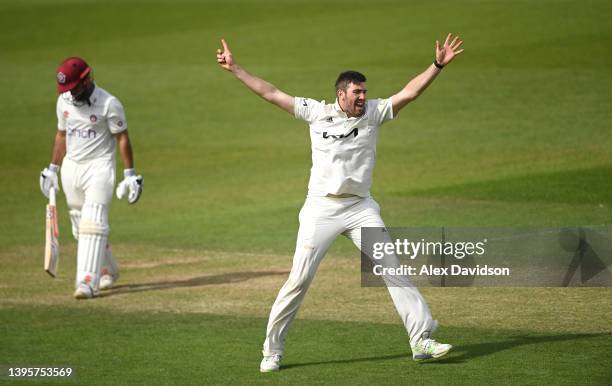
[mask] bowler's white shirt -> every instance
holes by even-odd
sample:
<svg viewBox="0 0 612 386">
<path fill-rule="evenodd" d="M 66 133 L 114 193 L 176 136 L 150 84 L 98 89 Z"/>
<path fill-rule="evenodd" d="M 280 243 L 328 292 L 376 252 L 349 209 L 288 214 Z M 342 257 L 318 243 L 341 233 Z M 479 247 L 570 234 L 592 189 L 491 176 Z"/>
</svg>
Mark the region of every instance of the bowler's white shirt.
<svg viewBox="0 0 612 386">
<path fill-rule="evenodd" d="M 70 92 L 64 93 L 58 97 L 57 106 L 58 130 L 66 131 L 66 144 L 67 152 L 66 157 L 76 162 L 87 161 L 102 158 L 115 159 L 116 141 L 114 135 L 128 129 L 124 109 L 118 99 L 97 85 L 90 97 L 91 107 L 85 102 L 77 106 L 71 103 L 72 99 Z"/>
<path fill-rule="evenodd" d="M 384 122 L 393 119 L 393 114 L 391 98 L 367 100 L 363 116 L 349 118 L 341 109 L 337 101 L 333 104 L 327 104 L 323 101 L 319 102 L 310 98 L 294 97 L 294 116 L 309 123 L 312 152 L 312 165 L 308 191 L 308 197 L 325 196 L 329 194 L 352 194 L 363 197 L 369 197 L 376 154 L 376 147 L 379 128 Z"/>
</svg>

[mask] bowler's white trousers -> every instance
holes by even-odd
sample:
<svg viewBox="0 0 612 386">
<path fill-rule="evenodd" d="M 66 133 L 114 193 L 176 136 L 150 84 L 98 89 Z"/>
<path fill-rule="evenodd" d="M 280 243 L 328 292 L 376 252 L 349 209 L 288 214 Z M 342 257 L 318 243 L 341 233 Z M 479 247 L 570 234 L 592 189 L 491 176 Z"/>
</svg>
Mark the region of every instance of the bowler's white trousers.
<svg viewBox="0 0 612 386">
<path fill-rule="evenodd" d="M 319 264 L 333 241 L 341 234 L 347 236 L 357 247 L 361 249 L 361 227 L 385 227 L 380 215 L 380 206 L 370 197 L 355 197 L 344 198 L 320 197 L 308 197 L 299 215 L 300 224 L 292 268 L 288 279 L 280 291 L 272 308 L 268 322 L 266 339 L 263 346 L 263 356 L 269 356 L 283 353 L 285 338 L 291 323 L 297 313 L 309 286 L 313 279 Z M 412 346 L 423 336 L 428 337 L 437 326 L 437 322 L 433 320 L 428 305 L 416 287 L 409 285 L 407 286 L 387 286 L 388 290 L 409 336 Z"/>
</svg>

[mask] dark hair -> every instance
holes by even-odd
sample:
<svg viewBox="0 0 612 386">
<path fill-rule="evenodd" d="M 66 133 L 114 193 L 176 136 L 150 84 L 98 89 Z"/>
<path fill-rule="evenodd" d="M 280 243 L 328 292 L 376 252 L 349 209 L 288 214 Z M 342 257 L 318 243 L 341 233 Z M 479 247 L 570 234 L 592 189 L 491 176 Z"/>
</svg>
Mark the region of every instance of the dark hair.
<svg viewBox="0 0 612 386">
<path fill-rule="evenodd" d="M 366 77 L 359 72 L 350 70 L 349 71 L 345 71 L 340 74 L 337 79 L 335 85 L 336 91 L 341 89 L 346 91 L 350 83 L 355 83 L 353 84 L 359 83 L 366 82 Z"/>
</svg>

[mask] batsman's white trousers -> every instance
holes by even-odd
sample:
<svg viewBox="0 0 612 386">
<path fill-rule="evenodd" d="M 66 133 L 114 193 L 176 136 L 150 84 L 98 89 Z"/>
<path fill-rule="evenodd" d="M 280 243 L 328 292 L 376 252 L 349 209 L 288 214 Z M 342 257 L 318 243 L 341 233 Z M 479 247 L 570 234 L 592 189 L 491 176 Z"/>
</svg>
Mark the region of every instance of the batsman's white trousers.
<svg viewBox="0 0 612 386">
<path fill-rule="evenodd" d="M 112 198 L 115 181 L 115 174 L 114 159 L 102 158 L 90 161 L 76 162 L 65 156 L 62 164 L 61 175 L 63 189 L 68 203 L 73 230 L 73 234 L 79 243 L 77 257 L 77 269 L 76 286 L 83 282 L 90 284 L 96 291 L 97 289 L 101 271 L 116 274 L 117 266 L 108 247 L 108 211 Z"/>
<path fill-rule="evenodd" d="M 61 176 L 62 184 L 69 208 L 72 209 L 80 210 L 85 202 L 88 202 L 110 206 L 112 198 L 115 181 L 115 171 L 113 159 L 104 159 L 82 162 L 77 162 L 65 157 L 62 163 Z"/>
<path fill-rule="evenodd" d="M 292 268 L 288 279 L 280 291 L 272 308 L 268 322 L 266 339 L 263 346 L 263 356 L 269 356 L 283 353 L 286 334 L 303 300 L 307 290 L 314 277 L 319 264 L 333 241 L 341 234 L 347 236 L 357 247 L 361 249 L 361 227 L 385 227 L 380 215 L 380 206 L 370 197 L 365 198 L 359 197 L 340 198 L 324 197 L 308 197 L 299 215 L 300 224 Z M 409 336 L 412 346 L 422 337 L 428 337 L 437 326 L 437 322 L 433 320 L 427 304 L 417 288 L 411 285 L 402 287 L 388 286 L 387 288 Z"/>
</svg>

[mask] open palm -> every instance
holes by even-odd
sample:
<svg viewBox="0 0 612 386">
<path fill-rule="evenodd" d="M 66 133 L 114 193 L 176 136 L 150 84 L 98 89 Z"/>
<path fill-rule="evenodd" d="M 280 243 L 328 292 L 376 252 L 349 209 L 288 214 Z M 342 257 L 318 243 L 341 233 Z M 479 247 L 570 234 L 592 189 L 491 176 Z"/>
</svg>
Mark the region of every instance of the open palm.
<svg viewBox="0 0 612 386">
<path fill-rule="evenodd" d="M 465 50 L 459 48 L 463 42 L 462 40 L 459 40 L 459 35 L 454 37 L 449 33 L 443 45 L 441 47 L 438 40 L 436 43 L 436 62 L 443 66 L 449 63 L 458 55 Z"/>
</svg>

